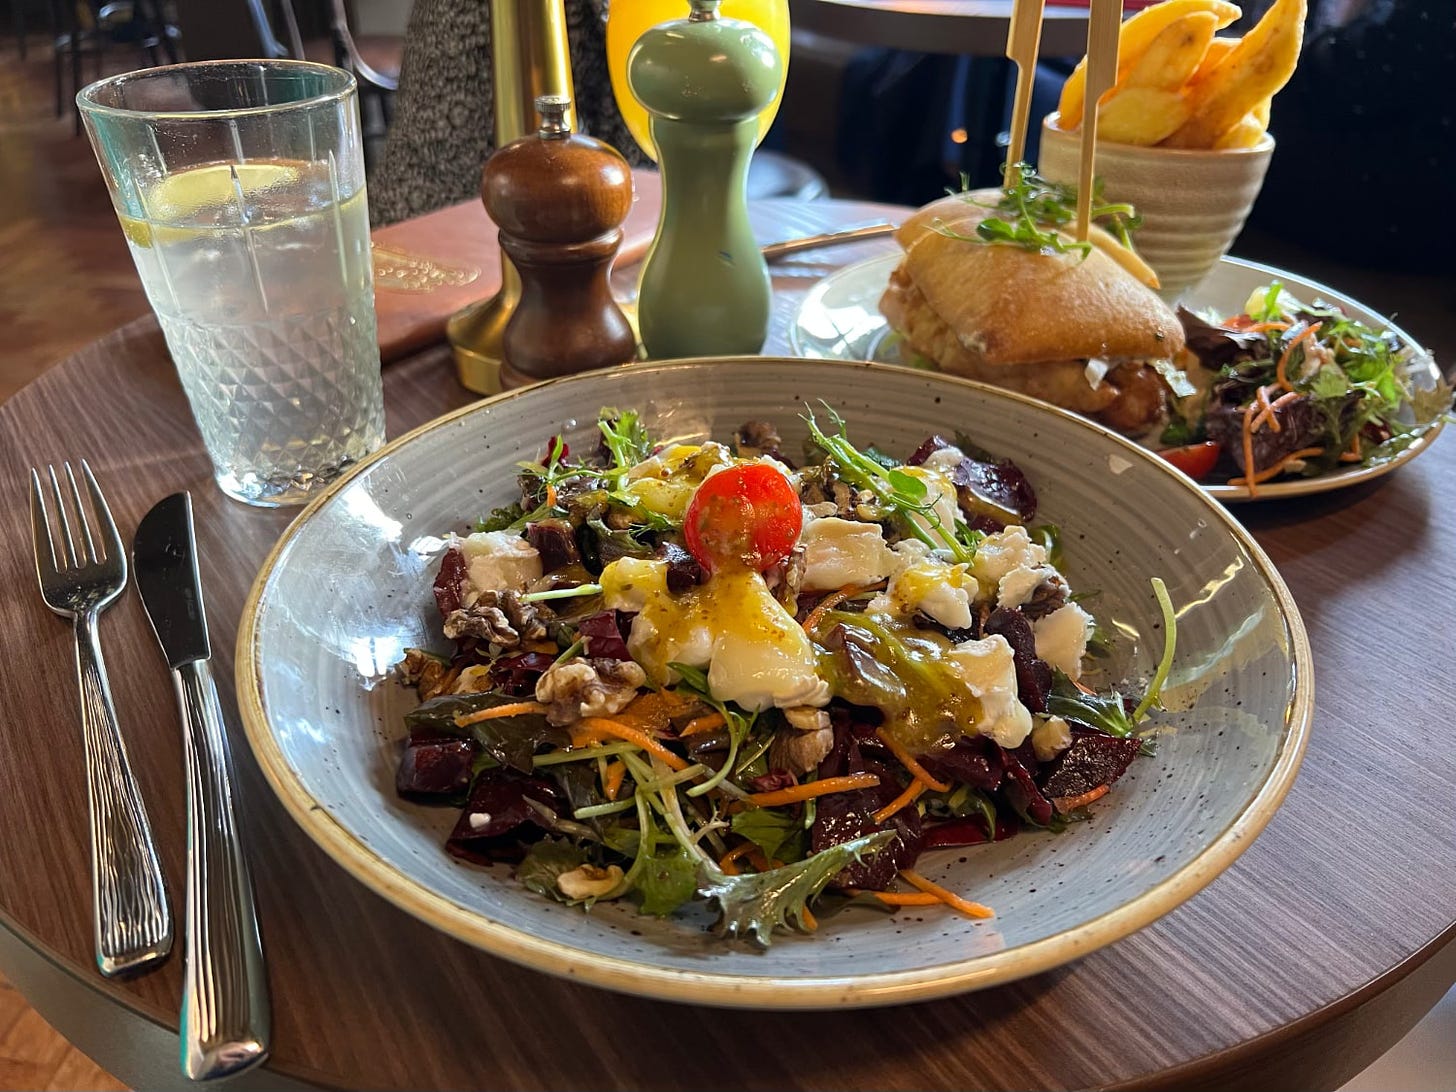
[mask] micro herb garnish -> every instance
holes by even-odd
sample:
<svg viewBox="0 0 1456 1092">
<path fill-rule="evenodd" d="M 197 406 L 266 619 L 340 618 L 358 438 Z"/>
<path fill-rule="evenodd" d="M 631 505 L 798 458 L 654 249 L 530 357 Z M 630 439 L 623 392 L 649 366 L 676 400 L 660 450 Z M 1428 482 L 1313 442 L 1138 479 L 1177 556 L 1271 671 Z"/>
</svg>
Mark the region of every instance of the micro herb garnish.
<svg viewBox="0 0 1456 1092">
<path fill-rule="evenodd" d="M 1083 260 L 1091 253 L 1092 243 L 1066 241 L 1056 229 L 1072 222 L 1076 214 L 1076 192 L 1074 188 L 1042 178 L 1032 166 L 1023 162 L 1016 165 L 1017 180 L 1009 187 L 1003 187 L 994 206 L 985 206 L 1005 215 L 986 217 L 977 224 L 974 236 L 961 234 L 938 220 L 932 227 L 947 237 L 968 241 L 1016 246 L 1049 255 L 1078 252 Z M 1141 223 L 1132 206 L 1124 203 L 1105 203 L 1102 198 L 1102 181 L 1094 182 L 1091 221 L 1106 221 L 1105 226 L 1124 246 L 1131 247 L 1130 235 Z M 961 194 L 970 202 L 968 178 L 963 175 Z"/>
<path fill-rule="evenodd" d="M 806 422 L 813 442 L 827 453 L 843 481 L 872 493 L 883 508 L 893 516 L 902 530 L 934 549 L 948 549 L 956 562 L 968 563 L 974 558 L 974 537 L 958 519 L 953 527 L 944 527 L 926 482 L 900 467 L 887 468 L 854 447 L 848 439 L 846 421 L 826 403 L 822 403 L 835 433 L 830 435 L 821 430 L 813 411 L 807 407 L 802 419 Z M 915 514 L 925 521 L 914 519 Z"/>
<path fill-rule="evenodd" d="M 739 749 L 750 733 L 757 716 L 756 711 L 746 714 L 735 709 L 713 697 L 710 691 L 706 674 L 700 669 L 678 662 L 671 662 L 667 665 L 680 676 L 680 685 L 698 695 L 700 699 L 722 715 L 729 730 L 729 750 L 725 762 L 711 778 L 686 791 L 691 798 L 701 796 L 719 787 L 734 769 Z"/>
</svg>

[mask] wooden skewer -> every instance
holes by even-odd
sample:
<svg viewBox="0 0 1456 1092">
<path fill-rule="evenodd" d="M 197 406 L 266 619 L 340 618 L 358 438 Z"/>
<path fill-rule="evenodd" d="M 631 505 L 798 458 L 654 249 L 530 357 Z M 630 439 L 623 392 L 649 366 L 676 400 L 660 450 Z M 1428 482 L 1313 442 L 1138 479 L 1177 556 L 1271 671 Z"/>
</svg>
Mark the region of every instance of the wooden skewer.
<svg viewBox="0 0 1456 1092">
<path fill-rule="evenodd" d="M 1005 54 L 1017 67 L 1017 71 L 1007 159 L 1003 184 L 1007 189 L 1020 179 L 1016 166 L 1024 159 L 1027 132 L 1044 9 L 1044 0 L 1013 0 Z"/>
<path fill-rule="evenodd" d="M 1116 82 L 1118 63 L 1119 35 L 1122 13 L 1122 0 L 1090 0 L 1086 65 L 1085 105 L 1083 112 L 1077 195 L 1077 240 L 1084 243 L 1088 238 L 1093 187 L 1097 133 L 1100 110 L 1100 99 Z"/>
</svg>

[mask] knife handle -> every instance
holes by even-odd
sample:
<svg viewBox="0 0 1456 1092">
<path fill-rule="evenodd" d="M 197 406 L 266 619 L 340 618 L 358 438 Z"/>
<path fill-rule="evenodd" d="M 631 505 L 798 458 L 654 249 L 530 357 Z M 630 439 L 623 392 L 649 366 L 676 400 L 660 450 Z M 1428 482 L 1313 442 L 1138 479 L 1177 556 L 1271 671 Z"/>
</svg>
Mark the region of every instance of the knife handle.
<svg viewBox="0 0 1456 1092">
<path fill-rule="evenodd" d="M 95 950 L 99 970 L 108 976 L 137 971 L 166 957 L 173 945 L 173 924 L 164 880 L 150 824 L 119 728 L 97 632 L 95 612 L 83 611 L 75 615 L 75 641 L 87 781 L 92 852 L 93 914 Z"/>
<path fill-rule="evenodd" d="M 192 1080 L 206 1080 L 236 1074 L 261 1062 L 267 1056 L 270 1033 L 270 1003 L 252 887 L 234 807 L 231 758 L 217 688 L 206 660 L 183 664 L 172 673 L 183 716 L 187 782 L 186 957 L 181 1023 L 183 1073 Z"/>
</svg>

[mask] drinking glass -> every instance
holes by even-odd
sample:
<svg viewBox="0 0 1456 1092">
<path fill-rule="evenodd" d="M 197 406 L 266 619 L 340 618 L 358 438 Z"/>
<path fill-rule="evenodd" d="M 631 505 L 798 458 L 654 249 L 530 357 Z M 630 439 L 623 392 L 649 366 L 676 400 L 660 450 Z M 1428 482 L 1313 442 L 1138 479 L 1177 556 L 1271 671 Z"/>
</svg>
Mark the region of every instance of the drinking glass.
<svg viewBox="0 0 1456 1092">
<path fill-rule="evenodd" d="M 649 129 L 647 112 L 631 92 L 626 79 L 627 62 L 632 47 L 645 31 L 661 23 L 687 16 L 690 10 L 686 0 L 612 0 L 607 9 L 606 46 L 609 76 L 615 99 L 628 129 L 648 157 L 656 162 L 657 154 Z M 776 115 L 781 101 L 788 68 L 791 30 L 788 0 L 724 0 L 720 8 L 720 17 L 748 21 L 769 35 L 779 52 L 783 72 L 775 99 L 760 117 L 757 141 L 762 142 Z"/>
<path fill-rule="evenodd" d="M 246 503 L 268 507 L 303 503 L 348 466 L 382 445 L 384 424 L 363 157 L 354 77 L 329 66 L 281 59 L 182 64 L 120 75 L 82 89 L 77 101 L 147 296 L 159 322 L 223 492 Z"/>
</svg>

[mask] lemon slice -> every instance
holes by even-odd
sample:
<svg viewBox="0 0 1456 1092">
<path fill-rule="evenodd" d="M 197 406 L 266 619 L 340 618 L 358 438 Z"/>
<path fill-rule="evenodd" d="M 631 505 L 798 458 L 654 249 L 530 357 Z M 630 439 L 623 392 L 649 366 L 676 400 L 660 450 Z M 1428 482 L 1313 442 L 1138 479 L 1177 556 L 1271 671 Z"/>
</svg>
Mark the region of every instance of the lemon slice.
<svg viewBox="0 0 1456 1092">
<path fill-rule="evenodd" d="M 121 226 L 128 239 L 137 247 L 148 248 L 160 241 L 181 241 L 215 225 L 216 211 L 234 205 L 240 188 L 245 201 L 268 189 L 298 184 L 302 176 L 297 165 L 268 162 L 247 162 L 238 164 L 216 164 L 167 175 L 146 190 L 144 200 L 148 219 L 120 216 Z"/>
</svg>

